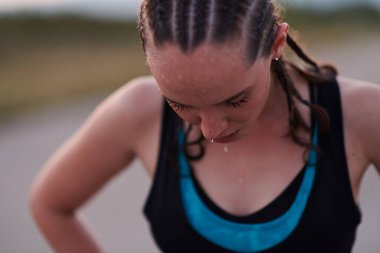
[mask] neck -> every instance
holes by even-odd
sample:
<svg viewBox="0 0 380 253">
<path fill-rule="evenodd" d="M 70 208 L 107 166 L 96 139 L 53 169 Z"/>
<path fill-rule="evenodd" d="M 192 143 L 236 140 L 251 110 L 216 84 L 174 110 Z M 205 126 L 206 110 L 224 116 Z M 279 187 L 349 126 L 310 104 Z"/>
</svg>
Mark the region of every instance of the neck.
<svg viewBox="0 0 380 253">
<path fill-rule="evenodd" d="M 280 82 L 277 77 L 273 70 L 271 73 L 270 88 L 267 101 L 265 106 L 260 116 L 257 121 L 257 125 L 265 128 L 273 125 L 278 126 L 282 128 L 286 127 L 285 132 L 288 130 L 288 106 L 286 94 L 282 87 Z"/>
</svg>

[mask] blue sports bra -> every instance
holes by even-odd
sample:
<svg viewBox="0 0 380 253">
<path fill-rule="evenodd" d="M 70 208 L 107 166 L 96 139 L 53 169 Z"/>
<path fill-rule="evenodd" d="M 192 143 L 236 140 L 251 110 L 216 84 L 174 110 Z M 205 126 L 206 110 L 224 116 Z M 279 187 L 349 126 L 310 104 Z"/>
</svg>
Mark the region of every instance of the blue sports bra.
<svg viewBox="0 0 380 253">
<path fill-rule="evenodd" d="M 317 156 L 317 152 L 313 148 L 309 153 L 306 168 L 302 181 L 295 199 L 290 208 L 282 215 L 271 221 L 254 224 L 237 223 L 224 219 L 211 211 L 203 202 L 201 198 L 198 196 L 197 192 L 186 156 L 183 150 L 185 136 L 182 127 L 178 137 L 179 157 L 179 166 L 181 174 L 180 184 L 182 200 L 187 218 L 194 230 L 208 240 L 222 247 L 235 252 L 257 252 L 265 250 L 274 246 L 286 239 L 293 231 L 299 222 L 305 208 L 314 181 L 315 175 Z M 318 144 L 318 131 L 316 122 L 313 131 L 312 143 L 315 148 Z"/>
</svg>

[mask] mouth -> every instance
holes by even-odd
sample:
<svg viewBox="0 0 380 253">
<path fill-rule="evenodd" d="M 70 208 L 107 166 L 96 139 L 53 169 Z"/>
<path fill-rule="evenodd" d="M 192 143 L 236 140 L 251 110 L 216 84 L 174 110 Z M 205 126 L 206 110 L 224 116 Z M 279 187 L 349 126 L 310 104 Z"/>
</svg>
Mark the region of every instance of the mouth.
<svg viewBox="0 0 380 253">
<path fill-rule="evenodd" d="M 216 138 L 214 141 L 217 143 L 227 143 L 232 141 L 235 140 L 238 135 L 239 131 L 239 130 L 236 131 L 228 135 Z"/>
</svg>

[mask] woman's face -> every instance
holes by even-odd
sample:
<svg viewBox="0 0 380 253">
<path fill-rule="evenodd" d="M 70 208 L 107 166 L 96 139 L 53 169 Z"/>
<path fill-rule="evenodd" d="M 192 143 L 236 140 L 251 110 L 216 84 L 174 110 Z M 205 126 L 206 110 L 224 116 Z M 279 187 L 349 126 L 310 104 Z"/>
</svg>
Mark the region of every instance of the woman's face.
<svg viewBox="0 0 380 253">
<path fill-rule="evenodd" d="M 190 54 L 184 54 L 177 46 L 167 45 L 162 48 L 151 48 L 147 53 L 148 64 L 163 96 L 181 118 L 191 124 L 199 126 L 206 139 L 221 143 L 225 143 L 238 140 L 249 133 L 262 113 L 267 101 L 271 84 L 270 75 L 270 69 L 271 59 L 260 59 L 250 66 L 245 63 L 244 49 L 238 46 L 226 46 L 202 45 Z"/>
</svg>

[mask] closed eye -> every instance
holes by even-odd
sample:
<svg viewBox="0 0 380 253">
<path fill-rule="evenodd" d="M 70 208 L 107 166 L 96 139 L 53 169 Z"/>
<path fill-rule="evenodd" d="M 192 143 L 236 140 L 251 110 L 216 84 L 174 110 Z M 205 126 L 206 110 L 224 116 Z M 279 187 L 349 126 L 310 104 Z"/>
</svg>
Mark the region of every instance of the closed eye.
<svg viewBox="0 0 380 253">
<path fill-rule="evenodd" d="M 239 108 L 243 106 L 241 105 L 248 102 L 248 94 L 251 89 L 252 86 L 251 86 L 242 91 L 226 100 L 223 102 L 213 105 L 220 105 L 232 108 Z M 193 106 L 182 104 L 173 100 L 163 96 L 172 108 L 176 111 L 184 111 L 184 110 L 189 108 L 193 108 Z"/>
<path fill-rule="evenodd" d="M 247 103 L 248 102 L 248 98 L 249 97 L 245 96 L 244 97 L 237 101 L 227 101 L 225 102 L 227 106 L 228 107 L 239 108 L 241 107 L 243 103 Z"/>
<path fill-rule="evenodd" d="M 233 108 L 239 108 L 243 106 L 241 105 L 248 102 L 248 97 L 246 96 L 237 101 L 226 101 L 224 104 L 225 106 Z M 168 102 L 172 107 L 175 111 L 184 111 L 184 110 L 189 108 L 189 106 L 178 103 L 171 101 L 167 100 Z"/>
<path fill-rule="evenodd" d="M 170 105 L 171 105 L 174 110 L 177 111 L 182 111 L 186 109 L 187 107 L 188 109 L 188 106 L 178 103 L 167 100 L 169 104 Z"/>
</svg>

